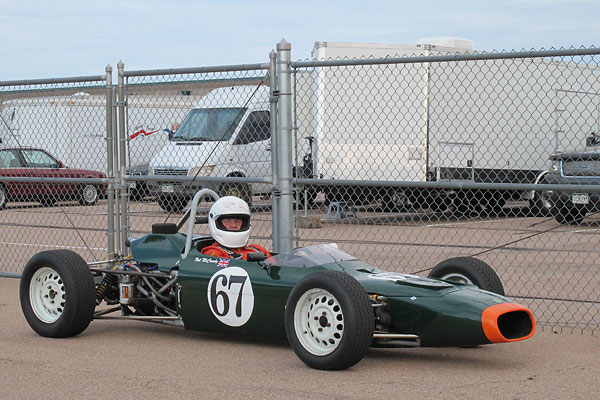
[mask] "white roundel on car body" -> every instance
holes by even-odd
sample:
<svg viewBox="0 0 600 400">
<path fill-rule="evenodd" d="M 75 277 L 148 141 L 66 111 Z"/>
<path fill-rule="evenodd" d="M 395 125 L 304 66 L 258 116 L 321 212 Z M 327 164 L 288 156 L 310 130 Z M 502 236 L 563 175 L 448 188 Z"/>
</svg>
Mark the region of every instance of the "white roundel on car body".
<svg viewBox="0 0 600 400">
<path fill-rule="evenodd" d="M 239 267 L 228 267 L 219 270 L 212 276 L 208 284 L 207 297 L 210 308 L 215 317 L 224 324 L 235 327 L 244 325 L 252 315 L 254 303 L 254 297 L 251 282 L 247 272 L 243 269 Z"/>
</svg>

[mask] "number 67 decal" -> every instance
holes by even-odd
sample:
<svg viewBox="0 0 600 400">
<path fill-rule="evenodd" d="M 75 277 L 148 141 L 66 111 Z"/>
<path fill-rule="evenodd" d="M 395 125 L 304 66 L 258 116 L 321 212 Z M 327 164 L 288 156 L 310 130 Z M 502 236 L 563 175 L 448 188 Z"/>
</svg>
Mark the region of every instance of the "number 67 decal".
<svg viewBox="0 0 600 400">
<path fill-rule="evenodd" d="M 227 325 L 236 327 L 244 325 L 249 319 L 252 314 L 254 302 L 254 297 L 251 283 L 248 274 L 244 269 L 237 267 L 229 267 L 217 271 L 211 278 L 209 282 L 207 294 L 209 306 L 215 317 L 223 323 Z"/>
</svg>

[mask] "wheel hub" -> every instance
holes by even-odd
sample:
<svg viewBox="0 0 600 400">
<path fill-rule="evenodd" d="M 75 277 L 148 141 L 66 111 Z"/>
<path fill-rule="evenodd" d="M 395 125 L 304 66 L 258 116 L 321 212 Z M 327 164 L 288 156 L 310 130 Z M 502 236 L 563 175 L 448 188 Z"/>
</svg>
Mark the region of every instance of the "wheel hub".
<svg viewBox="0 0 600 400">
<path fill-rule="evenodd" d="M 450 273 L 445 275 L 440 278 L 441 279 L 462 284 L 468 284 L 473 285 L 473 282 L 466 276 L 462 274 L 458 273 Z"/>
<path fill-rule="evenodd" d="M 96 196 L 96 190 L 93 186 L 89 186 L 89 185 L 85 187 L 83 192 L 83 196 L 86 202 L 92 202 L 95 200 Z"/>
<path fill-rule="evenodd" d="M 311 289 L 302 295 L 297 304 L 295 311 L 295 324 L 297 336 L 303 347 L 308 351 L 313 354 L 321 356 L 326 355 L 332 352 L 338 347 L 344 332 L 344 320 L 342 310 L 336 298 L 330 293 L 323 289 Z"/>
<path fill-rule="evenodd" d="M 40 320 L 47 323 L 52 323 L 58 320 L 63 312 L 66 298 L 64 284 L 59 274 L 51 268 L 43 267 L 38 270 L 32 278 L 30 286 L 30 301 L 33 311 Z"/>
</svg>

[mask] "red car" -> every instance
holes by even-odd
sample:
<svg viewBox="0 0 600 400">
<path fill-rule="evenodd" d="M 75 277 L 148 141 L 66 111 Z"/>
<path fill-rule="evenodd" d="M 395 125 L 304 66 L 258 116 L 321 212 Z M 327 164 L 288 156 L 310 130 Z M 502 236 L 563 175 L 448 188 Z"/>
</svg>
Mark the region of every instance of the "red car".
<svg viewBox="0 0 600 400">
<path fill-rule="evenodd" d="M 2 181 L 3 177 L 57 178 L 106 178 L 105 174 L 99 171 L 75 169 L 67 167 L 60 161 L 43 149 L 34 148 L 0 147 L 0 209 L 4 208 L 8 201 L 38 201 L 44 205 L 51 205 L 58 201 L 69 200 L 76 200 L 83 205 L 94 205 L 101 196 L 105 195 L 105 185 L 100 185 L 93 183 L 50 183 L 46 181 L 30 182 Z"/>
</svg>

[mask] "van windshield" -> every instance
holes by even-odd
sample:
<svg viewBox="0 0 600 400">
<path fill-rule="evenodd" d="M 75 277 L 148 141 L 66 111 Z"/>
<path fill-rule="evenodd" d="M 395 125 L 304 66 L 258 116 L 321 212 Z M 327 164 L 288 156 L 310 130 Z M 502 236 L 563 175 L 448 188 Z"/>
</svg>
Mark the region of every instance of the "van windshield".
<svg viewBox="0 0 600 400">
<path fill-rule="evenodd" d="M 247 109 L 241 108 L 204 108 L 202 109 L 195 109 L 191 110 L 177 131 L 174 135 L 172 140 L 223 141 L 230 139 L 236 127 Z"/>
</svg>

